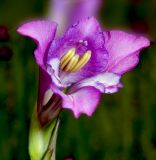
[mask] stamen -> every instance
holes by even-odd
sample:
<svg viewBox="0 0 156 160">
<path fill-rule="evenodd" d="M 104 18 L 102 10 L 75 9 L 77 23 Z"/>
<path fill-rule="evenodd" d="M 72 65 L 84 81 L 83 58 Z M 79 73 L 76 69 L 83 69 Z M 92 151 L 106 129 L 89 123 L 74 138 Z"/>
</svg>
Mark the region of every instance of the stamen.
<svg viewBox="0 0 156 160">
<path fill-rule="evenodd" d="M 91 56 L 91 51 L 87 51 L 81 58 L 72 70 L 72 72 L 74 72 L 78 71 L 82 68 L 83 68 L 86 63 L 90 60 Z"/>
<path fill-rule="evenodd" d="M 68 64 L 71 59 L 75 54 L 76 50 L 75 48 L 72 48 L 61 58 L 60 65 L 61 63 L 60 68 L 63 70 L 66 65 Z"/>
<path fill-rule="evenodd" d="M 72 70 L 78 62 L 79 60 L 79 54 L 78 56 L 77 54 L 73 56 L 67 66 L 65 67 L 64 71 L 68 72 L 71 71 L 72 71 Z"/>
<path fill-rule="evenodd" d="M 62 70 L 66 72 L 76 72 L 80 70 L 82 68 L 87 64 L 91 57 L 91 51 L 87 51 L 80 59 L 80 56 L 74 52 L 76 52 L 76 49 L 75 48 L 71 48 L 61 59 L 60 64 L 61 71 Z"/>
</svg>

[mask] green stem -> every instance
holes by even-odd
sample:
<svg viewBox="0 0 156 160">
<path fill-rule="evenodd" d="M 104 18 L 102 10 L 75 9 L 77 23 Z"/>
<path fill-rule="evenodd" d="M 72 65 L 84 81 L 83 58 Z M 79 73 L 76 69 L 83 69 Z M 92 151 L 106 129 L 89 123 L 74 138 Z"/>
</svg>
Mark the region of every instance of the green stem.
<svg viewBox="0 0 156 160">
<path fill-rule="evenodd" d="M 44 127 L 41 127 L 41 126 L 38 119 L 37 115 L 36 106 L 35 109 L 31 119 L 31 123 L 29 137 L 29 152 L 31 160 L 55 160 L 56 141 L 57 137 L 57 133 L 59 124 L 59 120 L 58 118 L 54 119 L 51 123 Z"/>
<path fill-rule="evenodd" d="M 56 155 L 55 157 L 56 153 L 56 147 L 57 135 L 59 126 L 59 122 L 60 122 L 58 118 L 56 124 L 56 125 L 54 129 L 53 128 L 53 133 L 52 133 L 48 148 L 43 158 L 43 160 L 55 160 L 56 158 L 55 159 Z"/>
</svg>

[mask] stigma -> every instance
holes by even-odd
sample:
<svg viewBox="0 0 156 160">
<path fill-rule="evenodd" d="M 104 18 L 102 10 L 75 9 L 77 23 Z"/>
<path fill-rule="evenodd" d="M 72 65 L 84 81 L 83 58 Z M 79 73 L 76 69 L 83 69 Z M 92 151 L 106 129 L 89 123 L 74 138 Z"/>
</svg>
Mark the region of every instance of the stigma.
<svg viewBox="0 0 156 160">
<path fill-rule="evenodd" d="M 87 51 L 81 56 L 77 54 L 76 55 L 76 50 L 75 48 L 71 48 L 61 59 L 60 63 L 60 67 L 62 71 L 69 72 L 76 72 L 80 70 L 87 64 L 91 57 L 91 51 L 87 50 L 89 51 Z"/>
</svg>

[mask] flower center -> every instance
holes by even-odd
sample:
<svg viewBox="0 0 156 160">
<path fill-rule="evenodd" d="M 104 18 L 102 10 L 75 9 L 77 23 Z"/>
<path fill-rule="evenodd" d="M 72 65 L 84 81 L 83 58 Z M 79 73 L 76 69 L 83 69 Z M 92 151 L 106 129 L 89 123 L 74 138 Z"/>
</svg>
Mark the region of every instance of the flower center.
<svg viewBox="0 0 156 160">
<path fill-rule="evenodd" d="M 62 70 L 66 72 L 76 72 L 83 68 L 88 62 L 90 60 L 91 56 L 91 51 L 88 50 L 87 52 L 82 55 L 84 56 L 81 56 L 77 54 L 76 55 L 76 50 L 75 48 L 71 48 L 61 59 L 60 64 L 61 71 Z"/>
</svg>

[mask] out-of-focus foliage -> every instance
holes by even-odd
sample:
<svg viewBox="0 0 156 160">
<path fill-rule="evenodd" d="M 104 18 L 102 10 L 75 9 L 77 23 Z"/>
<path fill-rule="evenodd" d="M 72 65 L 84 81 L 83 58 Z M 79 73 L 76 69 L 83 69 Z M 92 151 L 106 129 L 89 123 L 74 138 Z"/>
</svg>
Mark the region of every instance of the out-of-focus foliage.
<svg viewBox="0 0 156 160">
<path fill-rule="evenodd" d="M 122 29 L 144 33 L 150 36 L 153 42 L 150 48 L 142 52 L 141 56 L 141 60 L 137 68 L 124 76 L 122 80 L 124 87 L 117 94 L 111 95 L 103 95 L 100 105 L 95 114 L 90 118 L 83 116 L 79 119 L 74 119 L 73 115 L 68 111 L 64 111 L 61 115 L 61 123 L 59 131 L 57 147 L 57 159 L 62 159 L 67 156 L 73 155 L 78 160 L 156 160 L 156 72 L 156 47 L 155 43 L 156 35 L 156 23 L 155 19 L 156 13 L 156 0 L 106 0 L 102 7 L 101 14 L 99 18 L 105 28 L 115 28 Z M 1 0 L 0 5 L 0 24 L 7 25 L 12 39 L 7 43 L 12 49 L 14 53 L 12 59 L 8 62 L 4 62 L 0 61 L 0 160 L 29 160 L 28 151 L 28 139 L 29 121 L 37 96 L 38 74 L 38 68 L 33 58 L 33 52 L 35 45 L 31 40 L 21 37 L 15 32 L 18 25 L 22 22 L 31 18 L 40 17 L 44 17 L 48 2 L 43 0 Z M 0 47 L 6 44 L 6 42 L 0 43 Z"/>
</svg>

